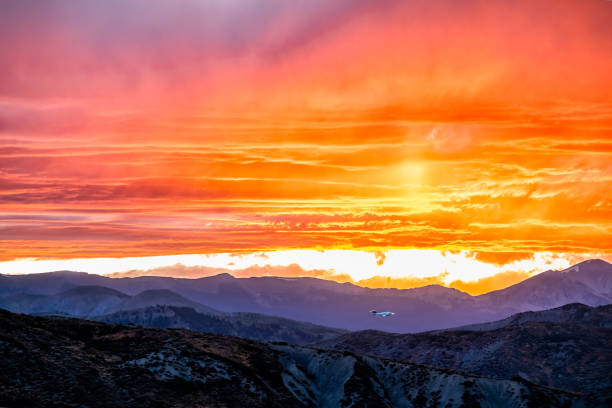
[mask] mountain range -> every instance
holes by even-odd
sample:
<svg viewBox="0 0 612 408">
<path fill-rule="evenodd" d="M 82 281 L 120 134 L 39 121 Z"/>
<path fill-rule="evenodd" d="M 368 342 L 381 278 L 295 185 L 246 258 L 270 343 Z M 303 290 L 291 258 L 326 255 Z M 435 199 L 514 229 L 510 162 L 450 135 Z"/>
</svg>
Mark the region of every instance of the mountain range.
<svg viewBox="0 0 612 408">
<path fill-rule="evenodd" d="M 21 313 L 36 314 L 54 314 L 83 317 L 92 317 L 112 313 L 123 310 L 133 310 L 158 305 L 172 305 L 192 308 L 199 312 L 210 314 L 217 314 L 221 312 L 189 300 L 178 294 L 166 289 L 156 289 L 146 290 L 134 296 L 127 295 L 117 290 L 101 286 L 78 286 L 53 295 L 35 295 L 24 293 L 15 293 L 0 298 L 0 307 Z"/>
<path fill-rule="evenodd" d="M 69 318 L 55 318 L 20 315 L 0 310 L 0 406 L 15 407 L 141 407 L 243 406 L 254 407 L 471 407 L 572 407 L 602 406 L 605 401 L 580 394 L 538 386 L 522 379 L 508 380 L 492 379 L 381 358 L 360 356 L 349 352 L 328 351 L 283 344 L 267 344 L 233 337 L 182 330 L 152 329 L 112 325 Z"/>
<path fill-rule="evenodd" d="M 61 298 L 68 291 L 80 286 L 94 286 L 112 289 L 126 295 L 135 296 L 151 290 L 168 290 L 200 306 L 176 305 L 195 308 L 206 307 L 225 312 L 247 312 L 278 316 L 325 326 L 353 330 L 371 329 L 399 333 L 411 333 L 448 328 L 503 319 L 516 313 L 554 308 L 570 303 L 581 303 L 592 307 L 612 303 L 612 265 L 602 260 L 593 259 L 583 262 L 565 270 L 545 272 L 510 287 L 478 296 L 471 296 L 457 290 L 435 285 L 412 289 L 372 289 L 313 278 L 279 278 L 275 277 L 237 278 L 224 274 L 197 279 L 181 279 L 164 277 L 111 278 L 79 272 L 56 272 L 32 275 L 0 275 L 0 303 L 11 310 L 22 312 L 35 312 L 39 309 L 27 310 L 17 305 L 49 303 L 39 296 L 58 296 L 56 304 L 61 311 Z M 126 311 L 125 302 L 133 302 L 116 293 L 112 302 L 101 310 L 87 310 L 87 302 L 83 304 L 83 312 L 78 316 L 91 316 L 115 312 L 113 306 Z M 375 318 L 368 312 L 372 309 L 396 312 L 391 318 Z M 152 301 L 140 303 L 140 308 L 163 303 Z"/>
<path fill-rule="evenodd" d="M 30 313 L 75 316 L 109 323 L 160 328 L 178 328 L 272 342 L 277 341 L 377 356 L 460 370 L 477 375 L 505 379 L 520 377 L 538 384 L 588 393 L 597 392 L 612 396 L 612 383 L 606 373 L 612 370 L 612 305 L 593 307 L 576 303 L 553 309 L 519 313 L 501 320 L 415 334 L 396 334 L 372 330 L 351 332 L 268 315 L 240 312 L 223 312 L 200 305 L 168 290 L 148 290 L 132 296 L 105 287 L 84 286 L 73 288 L 56 295 L 39 295 L 11 294 L 0 300 L 0 306 L 15 311 Z"/>
<path fill-rule="evenodd" d="M 233 313 L 223 312 L 204 306 L 166 289 L 157 289 L 147 290 L 133 296 L 127 295 L 114 289 L 97 286 L 78 286 L 54 295 L 35 295 L 20 293 L 14 293 L 0 298 L 0 307 L 14 312 L 45 315 L 59 315 L 85 318 L 112 323 L 132 324 L 152 327 L 169 328 L 181 328 L 242 337 L 264 341 L 283 341 L 295 344 L 304 344 L 328 339 L 343 334 L 344 330 L 325 327 L 283 318 L 252 313 Z"/>
<path fill-rule="evenodd" d="M 612 402 L 612 313 L 610 281 L 612 264 L 592 259 L 562 271 L 549 271 L 505 289 L 474 297 L 458 291 L 435 285 L 409 290 L 371 289 L 312 278 L 235 278 L 226 274 L 200 279 L 178 279 L 163 277 L 116 278 L 73 272 L 12 276 L 0 275 L 0 308 L 31 315 L 53 315 L 45 318 L 0 312 L 0 364 L 0 406 L 65 406 L 77 401 L 86 406 L 163 406 L 164 397 L 175 406 L 235 406 L 409 406 L 419 407 L 436 406 L 609 406 Z M 396 315 L 384 318 L 371 316 L 369 308 L 394 311 Z M 83 400 L 83 392 L 96 386 L 95 398 Z M 366 327 L 357 331 L 325 327 L 321 323 L 352 329 Z M 390 326 L 396 333 L 370 329 Z"/>
</svg>

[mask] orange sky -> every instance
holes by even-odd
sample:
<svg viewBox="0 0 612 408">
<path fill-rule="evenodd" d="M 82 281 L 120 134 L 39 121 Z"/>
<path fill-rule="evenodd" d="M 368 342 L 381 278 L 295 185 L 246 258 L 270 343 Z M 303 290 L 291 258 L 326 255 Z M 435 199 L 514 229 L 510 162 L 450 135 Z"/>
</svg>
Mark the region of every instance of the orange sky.
<svg viewBox="0 0 612 408">
<path fill-rule="evenodd" d="M 482 261 L 498 266 L 533 257 L 533 253 L 612 255 L 612 23 L 612 1 L 443 1 L 339 0 L 279 1 L 253 0 L 86 2 L 14 0 L 0 4 L 0 262 L 24 258 L 87 258 L 271 251 L 291 249 L 351 249 L 383 251 L 395 248 L 469 252 Z"/>
</svg>

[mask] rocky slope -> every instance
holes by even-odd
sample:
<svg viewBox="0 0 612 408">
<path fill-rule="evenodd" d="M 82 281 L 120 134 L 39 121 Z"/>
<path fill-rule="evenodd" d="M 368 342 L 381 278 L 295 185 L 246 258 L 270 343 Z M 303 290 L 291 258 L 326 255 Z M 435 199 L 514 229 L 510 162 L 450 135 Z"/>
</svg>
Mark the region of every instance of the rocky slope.
<svg viewBox="0 0 612 408">
<path fill-rule="evenodd" d="M 373 331 L 352 332 L 317 344 L 318 347 L 386 357 L 406 361 L 459 370 L 473 374 L 497 378 L 512 378 L 518 376 L 539 384 L 582 392 L 592 392 L 612 397 L 612 350 L 611 305 L 594 308 L 573 304 L 558 309 L 514 316 L 504 321 L 478 325 L 471 330 L 458 329 L 416 334 L 395 334 Z"/>
<path fill-rule="evenodd" d="M 112 325 L 73 319 L 36 317 L 0 311 L 0 405 L 10 407 L 109 407 L 199 407 L 216 406 L 273 407 L 451 407 L 578 407 L 602 405 L 602 401 L 587 401 L 584 396 L 538 386 L 525 381 L 494 380 L 389 360 L 280 344 L 272 345 L 231 337 L 180 330 L 147 329 Z"/>
</svg>

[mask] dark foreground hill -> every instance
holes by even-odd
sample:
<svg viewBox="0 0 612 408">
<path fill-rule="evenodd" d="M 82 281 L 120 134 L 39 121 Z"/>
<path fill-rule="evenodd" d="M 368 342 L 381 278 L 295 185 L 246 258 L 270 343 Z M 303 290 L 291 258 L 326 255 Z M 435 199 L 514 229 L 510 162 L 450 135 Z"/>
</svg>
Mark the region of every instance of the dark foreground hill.
<svg viewBox="0 0 612 408">
<path fill-rule="evenodd" d="M 525 381 L 495 380 L 384 359 L 279 344 L 272 345 L 231 337 L 180 330 L 149 329 L 111 325 L 75 319 L 35 317 L 0 311 L 0 406 L 15 407 L 206 407 L 210 406 L 273 407 L 543 407 L 584 407 L 587 403 L 585 396 L 538 386 Z M 604 405 L 593 400 L 591 406 Z"/>
<path fill-rule="evenodd" d="M 464 371 L 473 374 L 496 378 L 512 378 L 518 376 L 539 384 L 576 391 L 612 396 L 612 319 L 612 305 L 593 308 L 579 304 L 571 304 L 560 308 L 540 312 L 522 313 L 501 321 L 470 326 L 466 328 L 415 334 L 395 334 L 373 331 L 352 332 L 317 344 L 318 347 L 378 356 Z"/>
</svg>

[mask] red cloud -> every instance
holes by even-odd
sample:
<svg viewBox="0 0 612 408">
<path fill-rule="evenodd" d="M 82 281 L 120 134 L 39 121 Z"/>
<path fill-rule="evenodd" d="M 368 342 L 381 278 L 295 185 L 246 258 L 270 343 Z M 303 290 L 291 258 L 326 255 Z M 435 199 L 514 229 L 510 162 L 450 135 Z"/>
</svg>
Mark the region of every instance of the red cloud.
<svg viewBox="0 0 612 408">
<path fill-rule="evenodd" d="M 612 172 L 610 76 L 612 69 L 612 7 L 598 1 L 500 2 L 466 1 L 460 8 L 451 0 L 419 2 L 367 1 L 250 2 L 240 6 L 228 1 L 110 1 L 102 3 L 57 1 L 40 3 L 23 0 L 0 4 L 0 258 L 129 256 L 218 252 L 248 252 L 293 248 L 359 248 L 383 253 L 388 248 L 427 248 L 471 251 L 480 259 L 499 264 L 537 251 L 609 253 L 612 247 Z"/>
</svg>

